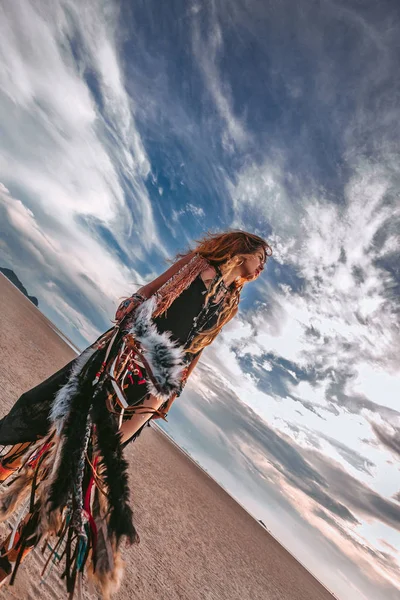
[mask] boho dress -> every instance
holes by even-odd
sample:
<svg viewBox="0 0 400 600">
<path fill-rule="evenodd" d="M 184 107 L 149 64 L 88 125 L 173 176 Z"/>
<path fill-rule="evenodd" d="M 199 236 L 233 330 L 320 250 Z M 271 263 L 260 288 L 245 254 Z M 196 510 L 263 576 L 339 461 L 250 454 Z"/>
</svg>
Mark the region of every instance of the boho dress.
<svg viewBox="0 0 400 600">
<path fill-rule="evenodd" d="M 166 404 L 171 395 L 180 395 L 189 365 L 196 355 L 186 352 L 196 335 L 213 327 L 217 322 L 224 300 L 222 286 L 217 285 L 212 297 L 206 301 L 207 289 L 199 274 L 210 265 L 201 256 L 195 255 L 155 295 L 138 306 L 122 323 L 106 332 L 79 356 L 38 386 L 23 394 L 0 423 L 0 445 L 23 446 L 24 460 L 16 475 L 0 497 L 0 520 L 6 520 L 15 513 L 20 513 L 11 533 L 0 550 L 0 568 L 11 574 L 10 585 L 14 580 L 19 564 L 26 554 L 41 541 L 45 541 L 49 550 L 48 563 L 62 564 L 62 573 L 70 599 L 81 588 L 84 574 L 88 574 L 105 598 L 118 589 L 123 572 L 119 541 L 125 536 L 132 544 L 139 539 L 132 521 L 126 465 L 119 433 L 120 424 L 140 410 L 144 400 L 150 394 L 157 396 Z M 222 278 L 219 269 L 212 285 Z M 129 441 L 136 439 L 142 428 Z"/>
</svg>

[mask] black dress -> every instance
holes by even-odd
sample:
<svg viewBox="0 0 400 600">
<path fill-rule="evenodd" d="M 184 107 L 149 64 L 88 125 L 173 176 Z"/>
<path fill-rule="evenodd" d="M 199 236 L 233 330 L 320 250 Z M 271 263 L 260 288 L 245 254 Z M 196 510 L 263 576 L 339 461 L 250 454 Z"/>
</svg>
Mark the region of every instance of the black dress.
<svg viewBox="0 0 400 600">
<path fill-rule="evenodd" d="M 55 395 L 68 380 L 72 368 L 76 359 L 74 359 L 50 377 L 35 387 L 21 395 L 8 414 L 0 420 L 0 445 L 10 445 L 27 442 L 32 442 L 47 434 L 49 425 L 48 417 Z M 154 319 L 159 332 L 171 332 L 171 338 L 184 348 L 188 348 L 188 337 L 192 329 L 194 320 L 199 314 L 204 304 L 206 287 L 199 275 L 187 289 L 180 294 L 164 314 Z M 143 386 L 133 385 L 128 387 L 125 393 L 129 404 L 133 405 L 143 400 Z M 216 309 L 207 322 L 207 329 L 212 327 L 218 318 Z M 188 361 L 196 355 L 188 354 Z"/>
</svg>

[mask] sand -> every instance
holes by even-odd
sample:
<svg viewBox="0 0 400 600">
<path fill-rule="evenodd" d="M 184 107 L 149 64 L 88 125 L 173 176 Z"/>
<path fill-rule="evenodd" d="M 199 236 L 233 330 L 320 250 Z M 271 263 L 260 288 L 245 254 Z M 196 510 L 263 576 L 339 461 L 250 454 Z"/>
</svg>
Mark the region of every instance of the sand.
<svg viewBox="0 0 400 600">
<path fill-rule="evenodd" d="M 332 600 L 333 596 L 305 569 L 254 519 L 158 429 L 151 426 L 127 452 L 130 468 L 130 481 L 135 521 L 142 543 L 125 551 L 126 571 L 122 588 L 115 598 L 121 600 L 140 598 L 144 600 L 234 600 Z M 0 343 L 1 359 L 0 382 L 0 416 L 5 415 L 20 394 L 50 375 L 74 356 L 73 350 L 56 334 L 52 325 L 6 278 L 0 275 Z M 38 600 L 59 599 L 68 597 L 56 569 L 40 584 L 39 572 L 45 560 L 37 549 L 22 563 L 14 587 L 3 587 L 0 591 L 0 599 L 12 598 Z M 7 524 L 0 527 L 1 538 L 7 534 Z M 85 591 L 85 597 L 95 598 Z"/>
</svg>

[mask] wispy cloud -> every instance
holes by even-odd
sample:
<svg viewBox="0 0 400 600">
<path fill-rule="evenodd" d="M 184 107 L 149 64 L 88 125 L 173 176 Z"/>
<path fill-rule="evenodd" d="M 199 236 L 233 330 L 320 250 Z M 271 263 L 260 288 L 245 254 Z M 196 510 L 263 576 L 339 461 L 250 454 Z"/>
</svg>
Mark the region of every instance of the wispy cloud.
<svg viewBox="0 0 400 600">
<path fill-rule="evenodd" d="M 397 439 L 400 426 L 398 364 L 400 346 L 399 307 L 400 210 L 398 200 L 400 115 L 398 105 L 398 12 L 394 4 L 366 2 L 365 7 L 333 0 L 322 2 L 317 11 L 314 2 L 218 2 L 139 5 L 102 0 L 40 2 L 20 1 L 2 5 L 0 23 L 0 261 L 13 268 L 39 301 L 42 310 L 81 347 L 108 326 L 118 299 L 163 269 L 165 256 L 187 247 L 207 229 L 242 227 L 267 237 L 275 249 L 263 277 L 243 291 L 240 314 L 205 353 L 202 366 L 173 410 L 177 424 L 172 433 L 254 513 L 261 514 L 276 536 L 344 598 L 354 597 L 392 600 L 398 596 L 398 498 Z"/>
<path fill-rule="evenodd" d="M 231 476 L 242 482 L 244 488 L 261 487 L 266 501 L 252 506 L 253 513 L 267 521 L 275 534 L 285 543 L 289 540 L 294 518 L 298 527 L 305 520 L 311 528 L 319 530 L 323 539 L 328 540 L 342 557 L 356 562 L 363 573 L 376 588 L 374 592 L 378 598 L 389 582 L 399 586 L 396 554 L 390 551 L 385 555 L 377 547 L 378 542 L 364 539 L 360 527 L 362 519 L 373 519 L 399 528 L 399 506 L 381 496 L 349 474 L 335 461 L 327 457 L 323 448 L 316 449 L 314 444 L 300 445 L 287 435 L 278 433 L 249 408 L 229 389 L 212 362 L 209 368 L 200 368 L 200 372 L 190 384 L 186 401 L 173 407 L 175 418 L 167 428 L 190 452 L 196 448 L 196 437 L 207 435 L 208 445 L 201 451 L 202 461 L 206 466 L 216 460 L 221 465 L 218 473 L 220 481 L 226 485 Z M 308 532 L 293 545 L 290 541 L 292 550 L 300 557 L 308 552 Z M 369 597 L 368 586 L 350 569 L 347 575 L 355 581 L 358 593 Z M 267 514 L 269 510 L 275 511 L 276 494 L 283 514 L 272 522 Z M 341 444 L 340 451 L 346 453 L 346 460 L 362 457 Z M 188 430 L 193 410 L 196 415 L 196 428 Z M 323 572 L 328 585 L 334 575 Z M 202 381 L 207 381 L 206 394 L 201 393 Z M 239 499 L 242 490 L 236 488 Z M 343 567 L 346 574 L 348 567 Z"/>
<path fill-rule="evenodd" d="M 209 15 L 203 11 L 195 11 L 193 15 L 193 35 L 192 39 L 194 55 L 204 77 L 206 88 L 213 100 L 215 108 L 224 125 L 221 140 L 223 148 L 229 152 L 234 152 L 236 148 L 245 149 L 252 138 L 246 128 L 244 115 L 238 116 L 235 112 L 233 105 L 233 98 L 229 83 L 223 77 L 223 72 L 219 65 L 219 59 L 221 55 L 224 42 L 222 29 L 218 20 L 218 12 L 215 3 L 211 3 L 211 10 Z"/>
<path fill-rule="evenodd" d="M 132 258 L 143 259 L 144 252 L 156 249 L 160 254 L 164 252 L 159 240 L 145 181 L 150 171 L 150 165 L 134 120 L 135 109 L 125 87 L 118 49 L 116 9 L 107 3 L 90 2 L 81 7 L 69 2 L 34 5 L 25 2 L 9 4 L 2 9 L 0 41 L 0 114 L 2 125 L 2 152 L 0 158 L 0 172 L 4 187 L 2 198 L 8 219 L 17 235 L 11 252 L 14 256 L 15 268 L 24 270 L 32 254 L 39 267 L 34 273 L 24 273 L 24 278 L 48 280 L 54 284 L 56 273 L 63 276 L 65 285 L 72 287 L 87 298 L 87 305 L 93 304 L 102 314 L 95 327 L 104 327 L 105 319 L 118 297 L 128 292 L 127 281 L 139 281 Z M 59 292 L 54 285 L 46 290 L 46 303 L 56 305 Z M 75 301 L 73 309 L 75 315 L 85 309 Z M 90 331 L 86 328 L 81 332 L 86 339 Z M 127 261 L 121 262 L 122 251 Z M 113 246 L 110 240 L 119 240 Z M 89 222 L 97 226 L 90 229 Z M 72 315 L 69 326 L 75 321 Z"/>
</svg>

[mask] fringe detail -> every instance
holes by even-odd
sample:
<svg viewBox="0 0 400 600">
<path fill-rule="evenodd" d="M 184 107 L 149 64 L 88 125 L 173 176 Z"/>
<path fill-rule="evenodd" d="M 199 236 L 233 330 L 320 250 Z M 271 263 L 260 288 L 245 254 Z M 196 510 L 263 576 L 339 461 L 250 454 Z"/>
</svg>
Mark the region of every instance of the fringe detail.
<svg viewBox="0 0 400 600">
<path fill-rule="evenodd" d="M 156 298 L 153 296 L 142 304 L 135 312 L 135 319 L 129 332 L 139 342 L 154 377 L 158 383 L 159 389 L 156 388 L 151 381 L 147 380 L 147 388 L 150 393 L 164 401 L 168 400 L 172 393 L 179 389 L 183 375 L 184 367 L 183 361 L 184 355 L 182 348 L 175 343 L 167 332 L 159 333 L 155 324 L 151 319 L 156 303 Z"/>
<path fill-rule="evenodd" d="M 30 489 L 29 485 L 31 484 L 34 473 L 32 468 L 25 468 L 16 478 L 9 487 L 0 497 L 0 522 L 7 520 L 18 507 L 25 500 L 29 493 Z"/>
<path fill-rule="evenodd" d="M 34 469 L 30 466 L 26 464 L 27 459 L 44 444 L 42 439 L 28 446 L 24 455 L 23 463 L 25 462 L 24 466 L 21 467 L 16 477 L 0 495 L 0 522 L 6 521 L 27 496 L 30 490 L 29 488 L 34 476 Z"/>
<path fill-rule="evenodd" d="M 198 275 L 209 266 L 208 261 L 203 257 L 197 254 L 195 254 L 191 260 L 185 265 L 162 286 L 159 289 L 156 294 L 157 305 L 153 314 L 153 317 L 157 317 L 166 311 L 177 297 L 186 289 L 187 289 Z"/>
<path fill-rule="evenodd" d="M 60 437 L 56 437 L 52 451 L 48 457 L 44 466 L 47 470 L 47 476 L 42 480 L 38 489 L 37 502 L 39 513 L 38 525 L 36 533 L 42 535 L 55 535 L 60 530 L 62 523 L 62 514 L 63 510 L 61 507 L 49 512 L 48 501 L 52 487 L 60 469 L 61 454 L 63 441 Z"/>
</svg>

